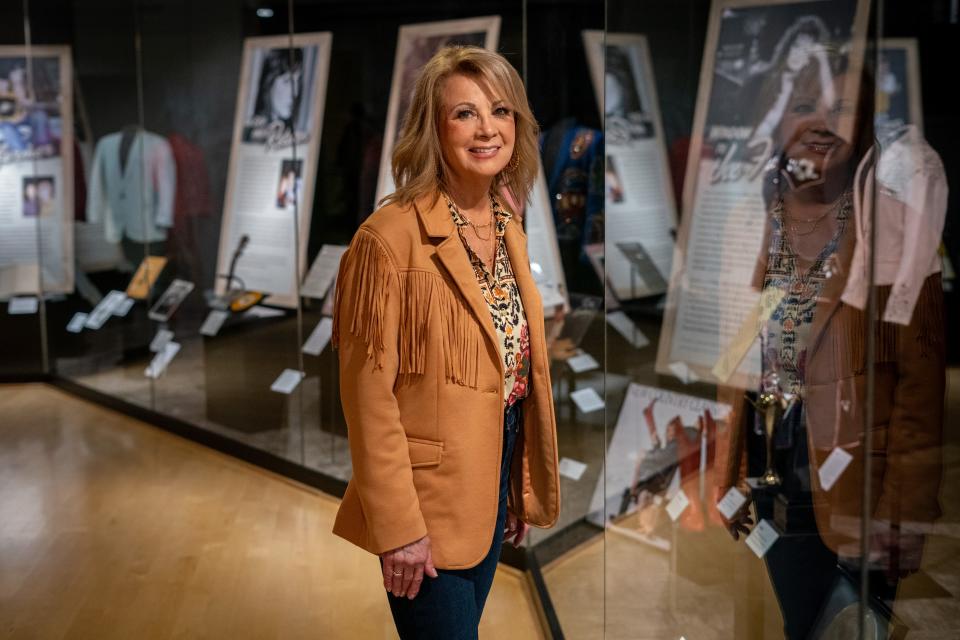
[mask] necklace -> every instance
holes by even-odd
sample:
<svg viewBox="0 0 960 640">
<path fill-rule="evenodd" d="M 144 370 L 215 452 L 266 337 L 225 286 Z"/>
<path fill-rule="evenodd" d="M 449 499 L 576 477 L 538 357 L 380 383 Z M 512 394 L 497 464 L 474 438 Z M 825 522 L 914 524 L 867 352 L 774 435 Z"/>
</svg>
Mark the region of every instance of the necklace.
<svg viewBox="0 0 960 640">
<path fill-rule="evenodd" d="M 813 234 L 818 228 L 820 224 L 827 216 L 846 204 L 846 202 L 851 192 L 848 190 L 841 195 L 834 204 L 824 211 L 821 215 L 805 220 L 790 220 L 789 224 L 789 228 L 792 234 L 798 237 L 801 237 Z M 810 224 L 814 225 L 807 231 L 800 231 L 798 224 Z M 785 213 L 787 210 L 781 197 L 780 204 L 781 210 Z"/>
</svg>

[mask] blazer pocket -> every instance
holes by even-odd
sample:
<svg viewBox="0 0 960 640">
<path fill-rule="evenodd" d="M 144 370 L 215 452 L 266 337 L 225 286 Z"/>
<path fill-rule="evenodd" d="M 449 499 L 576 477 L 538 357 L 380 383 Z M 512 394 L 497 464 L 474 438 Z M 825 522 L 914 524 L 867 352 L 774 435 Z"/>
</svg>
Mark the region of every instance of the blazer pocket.
<svg viewBox="0 0 960 640">
<path fill-rule="evenodd" d="M 426 467 L 439 465 L 441 461 L 442 455 L 443 443 L 425 439 L 408 437 L 409 456 L 411 461 L 411 467 L 414 468 Z"/>
</svg>

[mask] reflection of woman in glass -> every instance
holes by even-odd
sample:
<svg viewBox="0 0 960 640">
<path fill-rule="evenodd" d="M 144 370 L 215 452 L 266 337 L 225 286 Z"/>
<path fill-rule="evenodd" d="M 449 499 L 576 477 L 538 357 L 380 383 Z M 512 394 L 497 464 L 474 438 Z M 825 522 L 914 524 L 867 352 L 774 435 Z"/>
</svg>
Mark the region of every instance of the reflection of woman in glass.
<svg viewBox="0 0 960 640">
<path fill-rule="evenodd" d="M 275 49 L 268 52 L 264 58 L 255 108 L 255 115 L 265 118 L 268 123 L 279 121 L 285 123 L 287 129 L 292 128 L 299 111 L 303 81 L 303 49 Z"/>
<path fill-rule="evenodd" d="M 824 46 L 830 35 L 821 19 L 812 15 L 800 19 L 785 32 L 778 43 L 770 60 L 756 63 L 750 69 L 750 76 L 764 78 L 765 85 L 771 88 L 759 99 L 766 111 L 754 130 L 749 147 L 771 138 L 774 129 L 783 117 L 787 102 L 792 94 L 795 80 L 798 74 L 810 64 L 816 65 L 817 77 L 826 102 L 832 103 L 833 83 Z"/>
<path fill-rule="evenodd" d="M 872 82 L 861 82 L 859 106 L 844 100 L 844 84 L 858 81 L 845 70 L 846 58 L 834 55 L 828 60 L 834 76 L 830 92 L 824 91 L 820 71 L 810 64 L 799 72 L 774 134 L 777 152 L 764 189 L 769 211 L 763 248 L 755 273 L 754 286 L 773 296 L 774 309 L 761 328 L 762 389 L 787 410 L 773 414 L 772 463 L 781 481 L 752 494 L 759 518 L 779 523 L 781 536 L 764 557 L 783 615 L 787 639 L 803 639 L 813 630 L 826 598 L 840 579 L 856 583 L 866 570 L 873 595 L 891 604 L 901 577 L 918 569 L 924 538 L 922 533 L 939 516 L 940 448 L 944 386 L 943 305 L 939 273 L 926 278 L 909 324 L 869 323 L 864 312 L 842 301 L 857 238 L 854 232 L 856 192 L 855 171 L 870 166 L 873 155 Z M 726 388 L 723 395 L 736 406 L 729 431 L 727 462 L 717 496 L 733 485 L 749 493 L 742 476 L 760 476 L 766 465 L 766 412 L 751 411 L 739 392 Z M 867 330 L 875 331 L 875 398 L 870 451 L 864 452 L 862 425 L 867 412 Z M 869 557 L 861 555 L 862 476 L 866 457 L 872 460 Z M 838 447 L 849 456 L 849 466 L 835 479 L 820 475 L 827 457 Z M 734 538 L 747 531 L 750 521 L 743 510 L 729 525 Z M 786 171 L 801 162 L 813 168 L 808 176 Z M 890 285 L 874 289 L 880 302 L 891 295 Z M 774 516 L 774 503 L 781 505 L 779 521 Z"/>
</svg>

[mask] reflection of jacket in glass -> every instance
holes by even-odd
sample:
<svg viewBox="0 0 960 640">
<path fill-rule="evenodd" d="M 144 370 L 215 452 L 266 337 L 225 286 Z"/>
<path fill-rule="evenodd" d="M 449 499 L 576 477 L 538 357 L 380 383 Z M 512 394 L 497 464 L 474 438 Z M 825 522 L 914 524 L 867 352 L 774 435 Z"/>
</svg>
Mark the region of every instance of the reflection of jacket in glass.
<svg viewBox="0 0 960 640">
<path fill-rule="evenodd" d="M 938 498 L 941 474 L 941 447 L 945 385 L 944 310 L 940 275 L 938 270 L 914 278 L 916 303 L 905 325 L 881 320 L 873 324 L 876 346 L 872 435 L 871 518 L 882 523 L 897 523 L 904 532 L 924 533 L 941 513 Z M 818 530 L 827 546 L 846 555 L 859 555 L 864 451 L 861 438 L 867 407 L 867 313 L 850 303 L 852 291 L 865 297 L 865 285 L 850 274 L 855 254 L 863 261 L 864 248 L 858 247 L 855 227 L 848 226 L 839 242 L 833 275 L 825 281 L 809 336 L 804 386 L 804 406 L 810 462 L 810 481 Z M 744 479 L 747 406 L 743 390 L 726 387 L 719 390 L 720 400 L 733 405 L 726 437 L 720 436 L 719 496 Z M 841 447 L 854 457 L 829 492 L 821 486 L 817 471 L 835 447 Z M 874 215 L 881 225 L 907 208 L 880 184 Z M 936 239 L 930 247 L 901 245 L 904 263 L 918 253 L 933 254 L 939 242 L 940 229 L 927 229 L 922 236 Z M 770 241 L 769 221 L 752 283 L 759 290 L 763 285 Z M 880 280 L 876 289 L 878 317 L 883 314 L 891 298 L 892 283 Z M 930 211 L 900 223 L 906 227 L 943 217 Z M 856 175 L 867 176 L 873 153 L 867 155 Z M 855 203 L 864 203 L 862 181 L 855 190 Z M 862 222 L 865 212 L 857 210 L 854 216 Z M 921 271 L 926 266 L 920 265 L 903 271 Z"/>
</svg>

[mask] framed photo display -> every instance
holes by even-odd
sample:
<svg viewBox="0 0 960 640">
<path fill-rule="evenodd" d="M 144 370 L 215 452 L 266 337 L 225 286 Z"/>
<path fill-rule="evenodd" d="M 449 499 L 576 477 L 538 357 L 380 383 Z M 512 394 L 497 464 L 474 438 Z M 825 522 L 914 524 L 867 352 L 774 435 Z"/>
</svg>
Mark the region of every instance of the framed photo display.
<svg viewBox="0 0 960 640">
<path fill-rule="evenodd" d="M 474 18 L 405 25 L 400 27 L 399 31 L 384 134 L 376 193 L 376 203 L 395 190 L 391 168 L 392 152 L 411 98 L 418 73 L 432 56 L 444 46 L 455 44 L 478 46 L 495 51 L 498 45 L 501 21 L 500 15 Z"/>
<path fill-rule="evenodd" d="M 217 273 L 227 273 L 236 248 L 244 236 L 249 236 L 249 242 L 233 273 L 245 289 L 267 293 L 266 303 L 292 308 L 296 306 L 300 282 L 306 268 L 306 249 L 309 231 L 332 40 L 330 32 L 251 38 L 245 40 L 218 254 Z M 224 294 L 226 282 L 222 278 L 217 281 L 217 294 Z"/>
<path fill-rule="evenodd" d="M 640 34 L 583 31 L 584 43 L 599 108 L 604 115 L 605 163 L 605 235 L 610 239 L 605 254 L 606 278 L 617 299 L 624 300 L 665 293 L 671 269 L 677 216 L 651 60 L 646 38 Z"/>
<path fill-rule="evenodd" d="M 73 147 L 74 143 L 72 61 L 68 46 L 31 46 L 0 46 L 0 299 L 17 294 L 69 293 L 74 290 L 74 186 Z"/>
<path fill-rule="evenodd" d="M 681 367 L 705 381 L 747 387 L 756 385 L 760 367 L 759 348 L 753 316 L 760 307 L 760 293 L 751 287 L 767 217 L 762 177 L 778 153 L 778 127 L 801 73 L 818 87 L 819 100 L 856 105 L 864 57 L 869 0 L 714 0 L 708 26 L 692 138 L 684 184 L 682 221 L 670 279 L 656 370 L 668 376 Z M 848 109 L 834 123 L 835 135 L 852 140 L 856 109 Z M 842 60 L 844 71 L 833 73 L 830 60 Z M 716 375 L 713 369 L 723 362 L 724 375 Z"/>
</svg>

